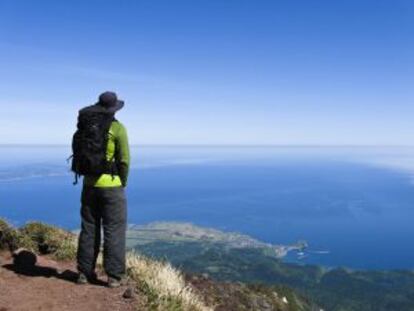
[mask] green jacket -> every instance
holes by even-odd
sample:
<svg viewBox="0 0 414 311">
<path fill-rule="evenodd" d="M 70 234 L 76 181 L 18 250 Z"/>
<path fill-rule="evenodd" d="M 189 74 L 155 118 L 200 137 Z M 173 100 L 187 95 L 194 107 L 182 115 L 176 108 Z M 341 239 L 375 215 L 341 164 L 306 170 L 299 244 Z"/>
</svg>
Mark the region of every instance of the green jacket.
<svg viewBox="0 0 414 311">
<path fill-rule="evenodd" d="M 108 161 L 117 161 L 118 174 L 113 176 L 110 174 L 103 174 L 99 177 L 93 176 L 85 176 L 83 186 L 104 187 L 126 187 L 129 172 L 130 160 L 130 154 L 127 133 L 123 124 L 118 121 L 112 121 L 108 134 L 108 141 L 106 155 Z"/>
</svg>

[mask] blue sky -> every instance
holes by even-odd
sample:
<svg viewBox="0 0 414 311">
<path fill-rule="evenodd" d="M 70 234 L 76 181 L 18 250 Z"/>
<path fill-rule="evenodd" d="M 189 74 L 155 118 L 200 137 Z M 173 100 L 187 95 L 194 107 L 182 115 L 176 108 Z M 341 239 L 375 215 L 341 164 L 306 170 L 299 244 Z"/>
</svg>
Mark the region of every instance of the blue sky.
<svg viewBox="0 0 414 311">
<path fill-rule="evenodd" d="M 70 143 L 78 109 L 95 101 L 99 93 L 105 90 L 115 90 L 127 104 L 118 117 L 127 126 L 131 142 L 135 144 L 305 144 L 340 145 L 347 144 L 413 145 L 414 126 L 414 2 L 409 0 L 353 0 L 343 1 L 321 0 L 255 0 L 224 0 L 66 1 L 38 1 L 2 0 L 0 4 L 0 80 L 1 108 L 0 121 L 2 132 L 0 143 L 63 144 Z"/>
</svg>

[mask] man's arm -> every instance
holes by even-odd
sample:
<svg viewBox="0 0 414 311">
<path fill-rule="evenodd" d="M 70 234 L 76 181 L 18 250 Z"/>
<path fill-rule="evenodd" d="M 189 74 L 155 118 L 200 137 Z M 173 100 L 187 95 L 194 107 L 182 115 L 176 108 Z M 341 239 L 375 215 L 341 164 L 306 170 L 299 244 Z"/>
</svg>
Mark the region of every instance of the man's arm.
<svg viewBox="0 0 414 311">
<path fill-rule="evenodd" d="M 127 132 L 124 126 L 119 122 L 119 129 L 117 137 L 117 165 L 118 173 L 121 179 L 123 187 L 126 187 L 129 173 L 130 159 L 130 153 L 128 139 Z"/>
</svg>

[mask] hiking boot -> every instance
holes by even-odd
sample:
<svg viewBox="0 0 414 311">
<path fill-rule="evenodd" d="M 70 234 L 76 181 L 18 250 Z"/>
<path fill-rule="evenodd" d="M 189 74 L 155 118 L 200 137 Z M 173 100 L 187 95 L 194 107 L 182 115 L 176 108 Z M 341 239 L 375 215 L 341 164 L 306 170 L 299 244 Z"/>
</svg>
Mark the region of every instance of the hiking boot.
<svg viewBox="0 0 414 311">
<path fill-rule="evenodd" d="M 112 278 L 114 277 L 108 277 L 108 287 L 111 288 L 116 288 L 118 287 L 127 285 L 128 281 L 129 280 L 125 277 L 120 278 L 122 279 Z"/>
<path fill-rule="evenodd" d="M 88 279 L 85 274 L 81 273 L 79 273 L 78 276 L 76 283 L 80 285 L 83 285 L 88 283 Z"/>
<path fill-rule="evenodd" d="M 78 274 L 77 283 L 77 284 L 81 285 L 89 283 L 93 283 L 97 281 L 97 275 L 94 273 L 90 275 L 87 275 L 81 272 Z"/>
</svg>

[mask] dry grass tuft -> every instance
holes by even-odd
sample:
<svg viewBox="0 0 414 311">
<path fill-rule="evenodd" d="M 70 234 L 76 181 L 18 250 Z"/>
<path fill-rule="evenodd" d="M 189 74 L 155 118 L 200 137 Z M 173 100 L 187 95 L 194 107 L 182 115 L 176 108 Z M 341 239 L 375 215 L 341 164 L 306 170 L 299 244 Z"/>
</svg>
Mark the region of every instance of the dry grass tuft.
<svg viewBox="0 0 414 311">
<path fill-rule="evenodd" d="M 174 268 L 168 263 L 151 260 L 134 252 L 127 253 L 127 266 L 128 276 L 136 282 L 139 290 L 144 292 L 149 299 L 149 303 L 154 311 L 155 310 L 212 311 L 213 308 L 206 306 L 202 299 L 196 294 L 191 286 L 187 285 L 181 272 Z"/>
</svg>

